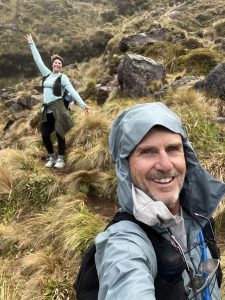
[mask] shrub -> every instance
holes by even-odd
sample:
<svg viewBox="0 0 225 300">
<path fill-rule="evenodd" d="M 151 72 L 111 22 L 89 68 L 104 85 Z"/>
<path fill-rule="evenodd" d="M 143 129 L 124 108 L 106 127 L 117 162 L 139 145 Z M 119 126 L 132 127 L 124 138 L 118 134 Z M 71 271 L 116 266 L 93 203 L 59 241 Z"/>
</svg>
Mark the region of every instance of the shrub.
<svg viewBox="0 0 225 300">
<path fill-rule="evenodd" d="M 213 27 L 215 31 L 218 36 L 223 36 L 221 37 L 225 36 L 225 19 L 221 19 L 223 20 L 219 20 L 219 21 L 214 23 L 213 26 Z"/>
<path fill-rule="evenodd" d="M 199 14 L 195 17 L 198 21 L 202 23 L 209 20 L 209 15 L 206 13 L 201 13 Z"/>
<path fill-rule="evenodd" d="M 54 279 L 47 281 L 45 290 L 44 299 L 44 300 L 61 299 L 70 299 L 74 298 L 74 293 L 72 287 L 70 283 L 66 281 L 62 282 L 58 280 L 52 280 Z"/>
<path fill-rule="evenodd" d="M 9 223 L 16 214 L 18 213 L 20 205 L 20 198 L 16 191 L 13 191 L 8 198 L 2 196 L 0 200 L 0 216 L 2 220 L 3 223 Z"/>
<path fill-rule="evenodd" d="M 215 67 L 222 59 L 222 56 L 218 53 L 207 48 L 199 48 L 193 50 L 188 54 L 182 56 L 178 58 L 177 63 L 177 67 L 179 67 L 186 68 L 187 72 L 191 75 L 207 75 L 211 69 Z"/>
<path fill-rule="evenodd" d="M 202 48 L 203 46 L 203 45 L 198 39 L 192 38 L 188 38 L 190 39 L 187 39 L 181 42 L 181 46 L 182 44 L 185 48 L 189 49 Z"/>
<path fill-rule="evenodd" d="M 155 59 L 159 60 L 164 64 L 166 65 L 168 69 L 172 70 L 175 62 L 179 56 L 183 55 L 187 52 L 186 51 L 185 47 L 178 43 L 176 44 L 172 44 L 168 42 L 159 42 L 152 45 L 150 46 L 145 50 L 144 55 L 153 59 Z"/>
<path fill-rule="evenodd" d="M 103 11 L 105 12 L 101 13 L 101 16 L 104 22 L 110 22 L 114 21 L 117 17 L 117 16 L 114 10 L 107 10 L 109 11 Z"/>
<path fill-rule="evenodd" d="M 48 176 L 44 175 L 45 176 L 40 176 L 28 177 L 24 177 L 21 183 L 22 189 L 24 193 L 24 194 L 32 205 L 38 208 L 41 208 L 48 203 L 50 199 L 52 194 L 54 194 L 54 190 L 56 182 L 55 181 L 53 177 Z"/>
</svg>

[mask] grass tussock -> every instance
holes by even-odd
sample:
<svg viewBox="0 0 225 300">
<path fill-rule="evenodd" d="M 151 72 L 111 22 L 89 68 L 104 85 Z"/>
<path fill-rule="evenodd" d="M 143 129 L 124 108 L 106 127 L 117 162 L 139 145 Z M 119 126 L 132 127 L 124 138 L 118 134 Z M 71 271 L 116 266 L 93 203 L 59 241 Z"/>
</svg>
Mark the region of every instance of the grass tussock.
<svg viewBox="0 0 225 300">
<path fill-rule="evenodd" d="M 10 171 L 5 167 L 0 167 L 0 195 L 4 195 L 8 197 L 12 191 L 13 183 L 13 177 Z"/>
<path fill-rule="evenodd" d="M 109 122 L 104 115 L 98 112 L 97 113 L 93 113 L 89 115 L 90 116 L 84 118 L 80 121 L 79 125 L 77 124 L 71 132 L 69 138 L 69 144 L 72 144 L 73 147 L 81 146 L 85 149 L 90 149 L 95 141 L 102 137 L 103 135 L 108 133 L 109 129 Z"/>
<path fill-rule="evenodd" d="M 21 300 L 22 299 L 26 300 L 31 299 L 39 299 L 43 295 L 46 288 L 46 282 L 53 278 L 59 278 L 62 271 L 63 259 L 57 256 L 52 253 L 52 249 L 49 247 L 45 248 L 34 253 L 30 253 L 22 258 L 20 261 L 20 274 L 21 275 L 17 274 L 19 282 L 27 278 L 26 282 L 24 284 L 25 289 L 20 289 Z"/>
<path fill-rule="evenodd" d="M 59 191 L 59 186 L 58 182 L 54 176 L 50 176 L 46 174 L 35 174 L 34 176 L 26 177 L 25 176 L 21 182 L 21 190 L 29 203 L 31 205 L 35 207 L 40 208 L 45 205 L 49 203 L 50 199 L 54 198 L 58 193 Z M 63 192 L 63 190 L 60 191 Z"/>
<path fill-rule="evenodd" d="M 0 224 L 0 235 L 1 241 L 0 250 L 1 256 L 5 258 L 8 257 L 12 257 L 17 254 L 18 250 L 17 245 L 18 247 L 18 238 L 16 229 L 12 225 L 8 225 Z"/>
<path fill-rule="evenodd" d="M 0 276 L 0 299 L 3 300 L 18 300 L 17 288 L 15 285 L 13 289 L 11 286 L 10 287 L 7 280 L 1 273 Z"/>
<path fill-rule="evenodd" d="M 119 97 L 119 99 L 114 99 L 111 101 L 105 103 L 103 107 L 103 111 L 105 115 L 109 118 L 109 120 L 113 121 L 122 111 L 127 110 L 137 104 L 155 102 L 155 99 L 150 97 L 144 98 L 133 99 L 131 98 L 123 98 Z"/>
<path fill-rule="evenodd" d="M 106 221 L 104 218 L 99 215 L 94 215 L 88 210 L 83 201 L 70 196 L 65 196 L 54 199 L 55 205 L 42 214 L 38 215 L 26 223 L 27 227 L 32 231 L 33 226 L 35 223 L 39 230 L 45 229 L 41 237 L 38 241 L 34 241 L 34 246 L 47 245 L 51 244 L 54 248 L 54 252 L 60 254 L 63 258 L 65 255 L 74 259 L 82 254 L 99 231 L 101 231 L 105 225 Z"/>
<path fill-rule="evenodd" d="M 73 149 L 69 152 L 67 160 L 67 165 L 72 171 L 72 169 L 79 170 L 87 170 L 100 169 L 105 170 L 110 168 L 111 166 L 111 161 L 109 152 L 108 147 L 108 135 L 103 135 L 100 139 L 96 141 L 92 148 L 86 150 L 86 151 L 81 148 Z"/>
<path fill-rule="evenodd" d="M 183 87 L 173 91 L 171 88 L 168 92 L 164 100 L 167 105 L 173 108 L 174 107 L 180 106 L 187 105 L 191 108 L 189 109 L 197 110 L 201 110 L 206 114 L 207 114 L 212 117 L 216 116 L 215 109 L 214 107 L 210 105 L 207 101 L 207 99 L 204 94 L 197 91 L 190 87 Z"/>
<path fill-rule="evenodd" d="M 211 50 L 213 49 L 207 48 L 198 48 L 190 51 L 188 54 L 180 56 L 177 60 L 177 68 L 186 69 L 188 74 L 190 75 L 194 75 L 198 76 L 200 75 L 204 75 L 206 76 L 211 70 L 212 69 L 223 60 L 223 57 L 221 53 Z"/>
<path fill-rule="evenodd" d="M 185 105 L 181 107 L 176 107 L 176 112 L 180 115 L 185 126 L 192 144 L 200 159 L 205 159 L 210 158 L 216 161 L 219 155 L 225 152 L 224 148 L 224 144 L 222 143 L 223 137 L 222 133 L 219 128 L 214 122 L 213 118 L 209 116 L 206 112 L 194 109 L 191 109 L 189 106 Z M 214 153 L 213 159 L 212 157 L 212 153 Z"/>
<path fill-rule="evenodd" d="M 221 180 L 225 180 L 224 173 L 224 168 L 225 162 L 224 155 L 225 151 L 224 140 L 224 135 L 223 131 L 214 121 L 217 114 L 217 108 L 211 105 L 204 94 L 197 92 L 190 88 L 182 88 L 176 91 L 169 91 L 165 99 L 165 103 L 172 109 L 178 113 L 182 120 L 188 133 L 191 142 L 203 166 L 213 175 Z"/>
<path fill-rule="evenodd" d="M 83 189 L 81 188 L 86 187 L 87 191 L 88 194 L 92 194 L 99 197 L 100 197 L 102 201 L 107 196 L 108 199 L 115 199 L 116 183 L 115 177 L 114 173 L 108 172 L 104 172 L 97 170 L 85 171 L 87 170 L 83 170 L 81 171 L 73 172 L 64 178 L 63 182 L 67 188 L 67 191 L 72 193 L 78 189 Z"/>
</svg>

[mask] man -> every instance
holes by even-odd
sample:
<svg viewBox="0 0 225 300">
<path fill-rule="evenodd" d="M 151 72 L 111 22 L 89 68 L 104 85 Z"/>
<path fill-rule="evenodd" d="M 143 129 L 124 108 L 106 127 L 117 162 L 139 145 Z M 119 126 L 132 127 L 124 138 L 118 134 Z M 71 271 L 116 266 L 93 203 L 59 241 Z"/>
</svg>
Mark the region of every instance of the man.
<svg viewBox="0 0 225 300">
<path fill-rule="evenodd" d="M 132 215 L 147 228 L 152 228 L 158 233 L 160 242 L 149 239 L 143 226 L 128 220 L 124 220 L 112 225 L 97 236 L 95 241 L 96 249 L 95 260 L 99 281 L 98 300 L 137 299 L 143 300 L 164 299 L 172 299 L 176 300 L 187 299 L 220 299 L 216 275 L 218 260 L 210 260 L 211 254 L 204 240 L 202 230 L 216 208 L 225 192 L 225 185 L 211 177 L 200 165 L 180 120 L 177 115 L 161 103 L 151 103 L 138 105 L 122 113 L 113 123 L 109 138 L 111 155 L 115 166 L 118 184 L 117 190 L 121 211 Z M 205 270 L 205 264 L 212 263 L 210 270 Z M 209 273 L 202 275 L 204 270 Z"/>
</svg>

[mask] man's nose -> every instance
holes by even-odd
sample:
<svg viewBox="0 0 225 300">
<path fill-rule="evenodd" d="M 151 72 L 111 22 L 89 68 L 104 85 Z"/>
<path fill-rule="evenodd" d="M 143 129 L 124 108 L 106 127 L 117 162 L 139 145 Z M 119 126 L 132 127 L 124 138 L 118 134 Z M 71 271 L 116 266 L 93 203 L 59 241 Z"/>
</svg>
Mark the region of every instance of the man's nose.
<svg viewBox="0 0 225 300">
<path fill-rule="evenodd" d="M 169 156 L 166 152 L 163 152 L 162 154 L 161 152 L 158 158 L 158 162 L 155 164 L 155 168 L 158 170 L 163 171 L 170 171 L 173 167 L 173 165 Z"/>
</svg>

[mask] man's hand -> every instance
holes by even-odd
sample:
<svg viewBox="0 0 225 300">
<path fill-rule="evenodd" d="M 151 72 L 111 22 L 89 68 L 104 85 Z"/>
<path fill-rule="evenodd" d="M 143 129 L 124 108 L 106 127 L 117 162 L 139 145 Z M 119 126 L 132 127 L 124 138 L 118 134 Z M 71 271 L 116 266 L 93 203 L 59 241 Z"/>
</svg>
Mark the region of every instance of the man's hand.
<svg viewBox="0 0 225 300">
<path fill-rule="evenodd" d="M 31 34 L 27 34 L 24 36 L 25 38 L 28 42 L 29 43 L 33 41 L 32 36 Z"/>
</svg>

